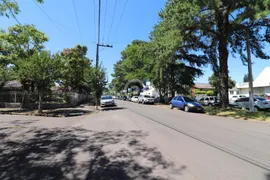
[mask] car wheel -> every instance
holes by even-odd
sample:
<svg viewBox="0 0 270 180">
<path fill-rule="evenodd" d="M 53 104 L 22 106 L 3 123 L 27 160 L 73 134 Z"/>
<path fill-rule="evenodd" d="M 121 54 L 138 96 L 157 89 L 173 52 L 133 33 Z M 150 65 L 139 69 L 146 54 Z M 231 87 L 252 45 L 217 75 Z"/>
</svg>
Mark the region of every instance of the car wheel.
<svg viewBox="0 0 270 180">
<path fill-rule="evenodd" d="M 187 106 L 185 106 L 184 109 L 185 112 L 189 112 L 189 107 Z"/>
<path fill-rule="evenodd" d="M 142 100 L 142 104 L 145 104 L 144 100 Z"/>
<path fill-rule="evenodd" d="M 139 99 L 137 103 L 140 104 L 140 103 Z"/>
<path fill-rule="evenodd" d="M 170 109 L 173 109 L 174 108 L 172 104 L 170 104 Z"/>
</svg>

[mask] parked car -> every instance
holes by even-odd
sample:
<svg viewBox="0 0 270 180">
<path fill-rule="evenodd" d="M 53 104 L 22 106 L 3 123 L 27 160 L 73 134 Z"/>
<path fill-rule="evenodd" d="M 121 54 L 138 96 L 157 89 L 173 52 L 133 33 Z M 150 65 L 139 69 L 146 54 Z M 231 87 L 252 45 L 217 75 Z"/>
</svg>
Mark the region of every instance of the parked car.
<svg viewBox="0 0 270 180">
<path fill-rule="evenodd" d="M 202 98 L 199 100 L 199 103 L 205 106 L 218 106 L 220 102 L 220 100 L 215 96 L 206 96 Z"/>
<path fill-rule="evenodd" d="M 185 96 L 177 96 L 173 98 L 171 102 L 170 107 L 172 110 L 175 107 L 182 109 L 187 112 L 192 111 L 194 111 L 203 112 L 203 108 L 201 104 L 190 98 Z"/>
<path fill-rule="evenodd" d="M 244 95 L 236 95 L 232 96 L 229 100 L 230 104 L 233 104 L 235 100 L 238 100 L 236 99 L 247 97 Z"/>
<path fill-rule="evenodd" d="M 105 95 L 107 96 L 103 96 L 102 95 L 101 100 L 100 102 L 101 106 L 105 107 L 103 106 L 116 106 L 115 102 L 112 96 L 111 96 Z"/>
<path fill-rule="evenodd" d="M 254 99 L 254 110 L 257 111 L 262 110 L 266 110 L 270 109 L 270 102 L 265 99 L 266 98 L 257 97 L 255 98 Z M 243 97 L 245 98 L 240 98 L 236 100 L 235 100 L 233 104 L 235 108 L 242 108 L 249 109 L 249 97 Z"/>
<path fill-rule="evenodd" d="M 146 103 L 150 104 L 154 104 L 154 98 L 148 95 L 139 95 L 138 99 L 138 103 L 146 104 Z"/>
<path fill-rule="evenodd" d="M 132 102 L 138 102 L 138 96 L 133 96 L 131 99 Z"/>
</svg>

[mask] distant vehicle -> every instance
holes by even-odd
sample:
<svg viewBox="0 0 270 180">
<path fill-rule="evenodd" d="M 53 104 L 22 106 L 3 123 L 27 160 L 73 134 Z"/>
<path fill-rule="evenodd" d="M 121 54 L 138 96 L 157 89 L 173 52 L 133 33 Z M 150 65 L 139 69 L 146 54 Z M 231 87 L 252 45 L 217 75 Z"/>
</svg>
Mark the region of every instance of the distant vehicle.
<svg viewBox="0 0 270 180">
<path fill-rule="evenodd" d="M 199 100 L 199 103 L 205 106 L 218 106 L 220 104 L 220 100 L 215 96 L 206 96 L 202 98 Z"/>
<path fill-rule="evenodd" d="M 138 96 L 133 96 L 131 99 L 132 102 L 138 102 Z"/>
<path fill-rule="evenodd" d="M 266 98 L 256 97 L 258 98 L 254 98 L 254 110 L 257 111 L 262 110 L 266 110 L 270 109 L 270 102 L 265 99 Z M 242 108 L 249 109 L 249 97 L 243 97 L 245 98 L 240 98 L 236 100 L 235 100 L 233 104 L 235 108 Z"/>
<path fill-rule="evenodd" d="M 231 97 L 229 101 L 232 105 L 234 101 L 240 98 L 243 98 L 247 96 L 244 95 L 235 95 Z"/>
<path fill-rule="evenodd" d="M 154 104 L 154 98 L 148 95 L 139 95 L 138 99 L 138 103 L 147 104 Z"/>
<path fill-rule="evenodd" d="M 101 100 L 100 102 L 101 106 L 105 107 L 106 106 L 116 106 L 115 102 L 112 96 L 111 96 L 105 95 L 107 96 L 103 96 L 102 95 Z"/>
<path fill-rule="evenodd" d="M 113 99 L 117 99 L 116 96 L 112 96 Z"/>
<path fill-rule="evenodd" d="M 171 102 L 170 107 L 172 110 L 175 107 L 182 109 L 187 112 L 193 111 L 202 112 L 203 112 L 203 108 L 201 104 L 195 101 L 195 100 L 185 96 L 177 96 L 173 98 Z"/>
</svg>

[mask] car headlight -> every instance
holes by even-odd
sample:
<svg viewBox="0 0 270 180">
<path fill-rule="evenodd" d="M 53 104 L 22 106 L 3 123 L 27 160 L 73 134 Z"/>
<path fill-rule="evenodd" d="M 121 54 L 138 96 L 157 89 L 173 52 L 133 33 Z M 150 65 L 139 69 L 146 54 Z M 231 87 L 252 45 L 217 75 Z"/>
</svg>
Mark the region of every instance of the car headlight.
<svg viewBox="0 0 270 180">
<path fill-rule="evenodd" d="M 186 104 L 191 107 L 194 107 L 194 104 L 190 103 Z"/>
</svg>

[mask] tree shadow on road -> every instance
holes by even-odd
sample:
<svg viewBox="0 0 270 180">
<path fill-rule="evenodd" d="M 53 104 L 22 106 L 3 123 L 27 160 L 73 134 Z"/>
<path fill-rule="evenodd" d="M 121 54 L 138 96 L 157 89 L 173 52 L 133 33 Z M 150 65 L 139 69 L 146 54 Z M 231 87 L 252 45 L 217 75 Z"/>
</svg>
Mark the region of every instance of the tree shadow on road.
<svg viewBox="0 0 270 180">
<path fill-rule="evenodd" d="M 112 106 L 110 107 L 102 107 L 101 111 L 112 111 L 123 110 L 127 109 L 124 107 Z"/>
<path fill-rule="evenodd" d="M 270 174 L 266 174 L 266 180 L 270 180 Z"/>
<path fill-rule="evenodd" d="M 181 174 L 185 169 L 185 166 L 177 166 L 163 157 L 161 153 L 155 148 L 142 143 L 142 140 L 148 135 L 140 131 L 130 131 L 126 132 L 122 131 L 95 132 L 79 128 L 59 129 L 40 129 L 33 127 L 24 130 L 24 137 L 17 133 L 2 137 L 3 140 L 0 145 L 0 180 L 7 180 L 19 179 L 30 180 L 73 179 L 106 180 L 129 180 L 133 179 L 160 180 L 171 179 L 172 176 Z M 6 130 L 1 128 L 0 133 L 2 133 Z"/>
</svg>

